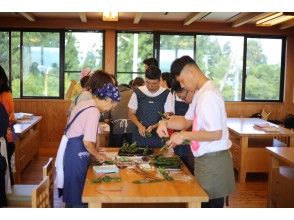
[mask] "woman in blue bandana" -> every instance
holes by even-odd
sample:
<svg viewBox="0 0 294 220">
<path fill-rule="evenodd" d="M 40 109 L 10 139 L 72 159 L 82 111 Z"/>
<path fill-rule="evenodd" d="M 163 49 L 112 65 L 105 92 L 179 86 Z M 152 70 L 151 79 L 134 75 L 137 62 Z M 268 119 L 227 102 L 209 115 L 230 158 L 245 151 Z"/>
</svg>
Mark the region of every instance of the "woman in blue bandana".
<svg viewBox="0 0 294 220">
<path fill-rule="evenodd" d="M 113 109 L 120 100 L 119 90 L 113 85 L 111 76 L 104 71 L 98 70 L 92 75 L 87 84 L 87 90 L 92 94 L 92 99 L 80 102 L 71 110 L 69 119 L 65 131 L 68 140 L 63 159 L 64 169 L 64 181 L 63 200 L 66 204 L 66 207 L 86 207 L 86 204 L 82 203 L 81 199 L 87 171 L 90 155 L 91 154 L 98 160 L 101 162 L 105 161 L 105 155 L 95 149 L 99 118 L 101 113 Z"/>
</svg>

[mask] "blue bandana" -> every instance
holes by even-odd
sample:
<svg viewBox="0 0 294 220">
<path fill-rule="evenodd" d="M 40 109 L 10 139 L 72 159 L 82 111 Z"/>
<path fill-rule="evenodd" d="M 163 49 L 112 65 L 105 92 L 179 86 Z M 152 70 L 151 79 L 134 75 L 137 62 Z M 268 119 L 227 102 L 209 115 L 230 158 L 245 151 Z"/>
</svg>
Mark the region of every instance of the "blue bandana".
<svg viewBox="0 0 294 220">
<path fill-rule="evenodd" d="M 103 98 L 109 98 L 113 100 L 119 102 L 121 98 L 118 88 L 113 85 L 114 84 L 109 83 L 107 85 L 106 83 L 103 87 L 96 90 L 95 95 L 100 97 Z"/>
</svg>

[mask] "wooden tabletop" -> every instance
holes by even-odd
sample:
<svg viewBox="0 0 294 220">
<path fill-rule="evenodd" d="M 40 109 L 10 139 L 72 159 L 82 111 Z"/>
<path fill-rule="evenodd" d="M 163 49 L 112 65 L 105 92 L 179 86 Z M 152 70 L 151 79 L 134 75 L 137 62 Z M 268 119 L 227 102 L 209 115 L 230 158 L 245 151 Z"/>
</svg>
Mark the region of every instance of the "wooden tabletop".
<svg viewBox="0 0 294 220">
<path fill-rule="evenodd" d="M 278 158 L 278 159 L 288 163 L 288 164 L 293 165 L 294 165 L 294 148 L 292 147 L 266 147 L 266 150 L 272 155 L 273 155 Z"/>
<path fill-rule="evenodd" d="M 40 116 L 33 116 L 32 119 L 28 119 L 22 120 L 22 122 L 21 123 L 17 123 L 14 125 L 15 133 L 21 136 L 22 135 L 25 133 L 36 124 L 43 118 Z"/>
<path fill-rule="evenodd" d="M 82 201 L 88 203 L 159 203 L 188 203 L 208 201 L 208 196 L 195 179 L 184 166 L 183 173 L 191 177 L 189 181 L 182 181 L 178 180 L 170 181 L 164 181 L 155 183 L 137 184 L 132 183 L 133 181 L 142 179 L 143 178 L 130 169 L 120 169 L 119 174 L 123 181 L 116 183 L 103 183 L 95 184 L 89 183 L 89 180 L 93 179 L 96 175 L 91 166 L 89 167 L 82 197 Z M 111 149 L 115 152 L 115 150 Z"/>
<path fill-rule="evenodd" d="M 294 132 L 290 130 L 264 120 L 259 118 L 228 118 L 227 121 L 227 125 L 229 130 L 234 133 L 240 136 L 252 136 L 256 137 L 260 136 L 265 137 L 271 137 L 276 135 L 294 137 Z M 254 124 L 258 124 L 260 123 L 269 123 L 270 126 L 274 126 L 278 128 L 280 130 L 276 131 L 264 131 L 253 128 Z"/>
</svg>

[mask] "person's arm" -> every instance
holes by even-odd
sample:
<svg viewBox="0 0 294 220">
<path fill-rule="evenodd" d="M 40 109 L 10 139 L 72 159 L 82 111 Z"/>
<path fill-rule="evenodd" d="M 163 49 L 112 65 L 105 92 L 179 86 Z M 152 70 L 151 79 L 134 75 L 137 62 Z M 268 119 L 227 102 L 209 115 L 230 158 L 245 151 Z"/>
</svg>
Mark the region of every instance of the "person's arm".
<svg viewBox="0 0 294 220">
<path fill-rule="evenodd" d="M 71 99 L 72 97 L 72 93 L 74 89 L 74 86 L 78 83 L 74 80 L 71 80 L 70 86 L 69 87 L 67 91 L 65 96 L 67 100 L 68 99 Z"/>
<path fill-rule="evenodd" d="M 99 159 L 99 162 L 104 162 L 106 159 L 106 157 L 104 153 L 101 153 L 98 151 L 96 149 L 95 143 L 87 141 L 83 141 L 84 145 L 88 152 L 94 156 L 98 161 Z"/>
<path fill-rule="evenodd" d="M 141 136 L 145 136 L 146 129 L 144 125 L 142 125 L 140 121 L 138 119 L 136 115 L 136 110 L 132 110 L 134 109 L 129 108 L 128 114 L 129 118 L 138 129 L 139 132 Z"/>
<path fill-rule="evenodd" d="M 222 130 L 218 130 L 214 131 L 190 131 L 176 132 L 172 134 L 168 142 L 166 143 L 171 147 L 175 147 L 175 146 L 183 144 L 184 141 L 198 141 L 202 142 L 207 141 L 215 141 L 221 139 L 222 135 Z"/>
<path fill-rule="evenodd" d="M 188 120 L 183 116 L 179 116 L 175 115 L 173 116 L 171 116 L 169 120 L 163 120 L 159 121 L 157 131 L 157 135 L 158 133 L 159 137 L 166 137 L 170 136 L 168 134 L 167 128 L 175 130 L 185 130 L 191 127 L 192 125 L 192 121 Z"/>
</svg>

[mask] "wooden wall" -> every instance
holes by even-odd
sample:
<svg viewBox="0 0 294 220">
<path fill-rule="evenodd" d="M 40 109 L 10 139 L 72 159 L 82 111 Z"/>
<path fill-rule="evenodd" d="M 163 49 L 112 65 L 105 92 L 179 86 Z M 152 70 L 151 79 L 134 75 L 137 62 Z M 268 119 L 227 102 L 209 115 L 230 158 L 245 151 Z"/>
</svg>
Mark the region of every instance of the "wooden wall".
<svg viewBox="0 0 294 220">
<path fill-rule="evenodd" d="M 229 24 L 213 24 L 197 23 L 186 26 L 183 26 L 182 22 L 159 22 L 143 21 L 136 25 L 129 21 L 111 22 L 102 22 L 90 20 L 86 23 L 82 23 L 76 19 L 66 19 L 62 20 L 58 19 L 44 19 L 40 18 L 37 22 L 31 22 L 15 19 L 0 19 L 0 28 L 59 28 L 74 29 L 105 30 L 105 70 L 111 73 L 115 73 L 115 30 L 144 31 L 188 32 L 208 33 L 249 34 L 278 35 L 283 35 L 288 37 L 286 51 L 285 86 L 284 103 L 250 102 L 241 103 L 239 102 L 227 102 L 226 106 L 228 117 L 247 117 L 264 109 L 271 113 L 270 119 L 283 120 L 286 115 L 290 113 L 294 113 L 293 95 L 294 91 L 294 33 L 293 28 L 281 30 L 275 27 L 269 28 L 260 28 L 250 25 L 246 25 L 236 28 L 231 28 Z M 23 100 L 15 99 L 15 111 L 29 112 L 43 117 L 41 124 L 41 139 L 40 154 L 55 154 L 66 122 L 66 115 L 70 102 L 63 100 L 49 100 L 45 99 L 31 100 Z"/>
<path fill-rule="evenodd" d="M 14 99 L 15 107 L 15 112 L 27 112 L 32 113 L 36 115 L 42 116 L 42 119 L 40 123 L 40 138 L 39 155 L 55 155 L 57 151 L 58 146 L 61 139 L 66 122 L 67 112 L 71 101 L 63 100 L 36 99 L 33 100 L 29 99 Z"/>
</svg>

